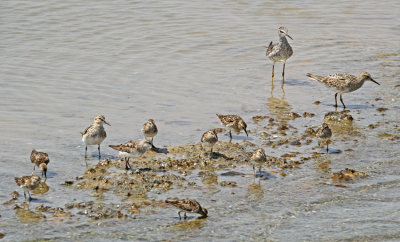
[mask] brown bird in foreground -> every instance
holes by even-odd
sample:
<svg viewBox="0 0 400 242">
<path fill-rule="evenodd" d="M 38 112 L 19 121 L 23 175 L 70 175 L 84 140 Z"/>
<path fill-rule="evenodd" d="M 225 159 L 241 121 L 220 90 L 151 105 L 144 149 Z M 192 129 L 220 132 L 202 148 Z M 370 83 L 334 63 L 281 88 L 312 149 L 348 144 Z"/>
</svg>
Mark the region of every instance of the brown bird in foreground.
<svg viewBox="0 0 400 242">
<path fill-rule="evenodd" d="M 31 191 L 38 187 L 39 183 L 40 185 L 41 180 L 40 176 L 34 175 L 30 176 L 16 177 L 14 179 L 18 186 L 20 186 L 24 191 L 24 196 L 26 200 L 26 192 L 28 193 L 29 197 L 29 201 L 33 200 L 32 199 L 32 198 L 29 191 Z"/>
<path fill-rule="evenodd" d="M 231 143 L 232 139 L 232 134 L 231 132 L 233 131 L 238 134 L 239 134 L 241 130 L 245 130 L 244 131 L 248 137 L 247 129 L 247 125 L 241 117 L 237 115 L 226 115 L 216 114 L 216 115 L 220 120 L 222 125 L 223 125 L 229 129 L 230 141 Z"/>
<path fill-rule="evenodd" d="M 253 166 L 254 177 L 255 175 L 256 177 L 255 165 L 258 164 L 259 166 L 259 171 L 261 174 L 261 170 L 262 164 L 266 162 L 266 156 L 265 152 L 263 148 L 259 148 L 252 154 L 251 159 Z"/>
<path fill-rule="evenodd" d="M 310 73 L 305 74 L 310 78 L 325 84 L 328 87 L 335 91 L 335 107 L 337 107 L 337 94 L 340 93 L 340 100 L 343 105 L 343 108 L 347 108 L 346 107 L 342 99 L 342 94 L 352 92 L 357 90 L 362 87 L 365 81 L 371 81 L 379 85 L 381 85 L 373 79 L 370 74 L 366 72 L 362 72 L 358 77 L 348 74 L 335 74 L 327 76 L 314 75 Z"/>
<path fill-rule="evenodd" d="M 186 212 L 194 213 L 197 213 L 201 215 L 201 218 L 204 218 L 208 216 L 208 212 L 206 208 L 202 208 L 200 204 L 195 200 L 187 198 L 185 199 L 179 200 L 165 200 L 165 202 L 174 206 L 180 210 L 178 213 L 180 220 L 181 218 L 180 212 L 184 212 L 184 219 L 187 219 Z"/>
<path fill-rule="evenodd" d="M 37 166 L 41 171 L 42 173 L 42 177 L 45 176 L 43 177 L 47 178 L 47 165 L 49 162 L 49 158 L 48 154 L 43 152 L 39 152 L 34 149 L 33 149 L 31 153 L 30 159 L 32 163 L 34 163 L 33 171 L 35 171 L 35 167 Z M 33 175 L 33 172 L 32 173 Z"/>
<path fill-rule="evenodd" d="M 326 150 L 328 154 L 328 150 L 329 140 L 331 138 L 332 134 L 331 130 L 328 125 L 329 124 L 323 123 L 320 128 L 317 129 L 316 134 L 315 134 L 318 140 L 318 145 L 320 148 L 321 143 L 326 142 Z"/>
</svg>

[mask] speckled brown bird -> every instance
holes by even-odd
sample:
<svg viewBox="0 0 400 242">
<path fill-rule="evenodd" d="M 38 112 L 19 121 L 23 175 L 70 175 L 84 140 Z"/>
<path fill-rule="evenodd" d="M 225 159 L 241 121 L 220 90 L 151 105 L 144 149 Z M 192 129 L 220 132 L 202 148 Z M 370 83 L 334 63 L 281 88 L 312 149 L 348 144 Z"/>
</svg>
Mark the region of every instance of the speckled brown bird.
<svg viewBox="0 0 400 242">
<path fill-rule="evenodd" d="M 362 72 L 358 77 L 348 74 L 334 74 L 327 76 L 322 76 L 316 75 L 309 73 L 305 74 L 310 78 L 320 82 L 324 84 L 335 92 L 335 107 L 337 107 L 337 94 L 340 93 L 340 100 L 343 105 L 343 108 L 346 108 L 342 98 L 342 94 L 352 92 L 357 90 L 362 87 L 365 81 L 371 81 L 379 85 L 381 85 L 374 80 L 368 72 Z"/>
<path fill-rule="evenodd" d="M 201 206 L 196 200 L 187 198 L 185 199 L 179 200 L 165 200 L 165 202 L 174 206 L 180 210 L 178 213 L 180 220 L 181 218 L 180 212 L 184 212 L 184 216 L 185 220 L 187 218 L 186 213 L 187 212 L 193 213 L 197 213 L 201 215 L 201 218 L 207 217 L 208 216 L 208 212 L 206 208 L 202 208 Z"/>
<path fill-rule="evenodd" d="M 272 79 L 274 76 L 274 66 L 276 62 L 283 62 L 283 71 L 282 73 L 283 81 L 284 83 L 285 66 L 287 59 L 291 57 L 293 55 L 293 51 L 289 43 L 286 38 L 286 36 L 293 40 L 291 36 L 288 35 L 288 31 L 286 27 L 281 27 L 278 29 L 279 41 L 280 42 L 274 43 L 271 41 L 266 51 L 266 56 L 273 62 L 272 75 Z"/>
<path fill-rule="evenodd" d="M 39 183 L 40 185 L 41 180 L 40 176 L 34 175 L 30 176 L 16 177 L 14 179 L 17 185 L 21 187 L 24 191 L 24 196 L 26 200 L 26 192 L 28 193 L 29 197 L 29 201 L 33 200 L 32 199 L 30 192 L 31 191 L 38 187 Z"/>
<path fill-rule="evenodd" d="M 241 117 L 237 115 L 226 115 L 216 114 L 216 115 L 220 120 L 222 125 L 224 125 L 227 129 L 228 127 L 230 138 L 230 143 L 232 140 L 232 133 L 230 132 L 234 131 L 237 134 L 239 134 L 241 130 L 245 130 L 244 131 L 248 137 L 247 129 L 247 125 Z"/>
<path fill-rule="evenodd" d="M 106 125 L 112 126 L 107 122 L 105 121 L 105 117 L 102 115 L 97 115 L 94 119 L 93 124 L 86 128 L 84 132 L 81 132 L 82 136 L 82 141 L 84 142 L 85 146 L 85 159 L 87 156 L 87 146 L 90 145 L 98 145 L 98 155 L 99 159 L 101 158 L 100 151 L 100 145 L 107 136 L 105 130 L 103 126 L 103 123 L 108 124 Z"/>
<path fill-rule="evenodd" d="M 146 139 L 149 137 L 151 138 L 151 142 L 153 143 L 153 137 L 157 135 L 158 131 L 157 127 L 153 119 L 150 119 L 143 125 L 141 130 Z"/>
<path fill-rule="evenodd" d="M 218 137 L 216 131 L 214 130 L 209 130 L 204 133 L 201 138 L 201 144 L 202 150 L 205 149 L 210 149 L 210 152 L 209 157 L 212 158 L 213 152 L 213 147 L 216 143 L 218 141 Z"/>
<path fill-rule="evenodd" d="M 50 162 L 48 154 L 43 152 L 39 152 L 34 149 L 35 150 L 32 150 L 30 158 L 31 162 L 34 163 L 33 171 L 34 171 L 36 166 L 41 170 L 43 176 L 47 178 L 47 164 Z"/>
<path fill-rule="evenodd" d="M 254 177 L 255 175 L 256 177 L 255 165 L 258 164 L 259 166 L 259 172 L 261 173 L 262 164 L 266 162 L 266 156 L 265 152 L 263 148 L 259 148 L 252 154 L 251 159 L 253 166 Z"/>
<path fill-rule="evenodd" d="M 125 161 L 125 169 L 128 170 L 131 168 L 129 161 L 130 158 L 134 158 L 142 156 L 147 150 L 154 148 L 154 147 L 151 142 L 145 139 L 144 139 L 140 141 L 129 141 L 125 143 L 117 145 L 109 145 L 109 148 L 110 147 L 118 151 L 119 151 L 119 156 L 123 158 Z"/>
<path fill-rule="evenodd" d="M 315 134 L 318 140 L 318 144 L 320 147 L 321 143 L 326 143 L 326 151 L 328 152 L 329 139 L 331 138 L 332 134 L 331 130 L 328 125 L 327 123 L 323 123 L 320 128 L 317 129 Z"/>
</svg>

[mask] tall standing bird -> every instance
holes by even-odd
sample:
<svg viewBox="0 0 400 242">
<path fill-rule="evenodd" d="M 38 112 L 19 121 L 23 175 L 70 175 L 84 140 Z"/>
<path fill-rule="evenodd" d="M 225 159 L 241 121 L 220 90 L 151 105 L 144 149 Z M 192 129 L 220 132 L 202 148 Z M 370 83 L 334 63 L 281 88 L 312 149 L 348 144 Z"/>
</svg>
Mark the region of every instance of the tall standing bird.
<svg viewBox="0 0 400 242">
<path fill-rule="evenodd" d="M 33 171 L 35 170 L 35 166 L 37 166 L 41 171 L 43 176 L 47 178 L 47 165 L 49 162 L 49 158 L 48 154 L 43 152 L 39 152 L 34 149 L 35 150 L 32 150 L 30 158 L 31 162 L 34 163 Z"/>
<path fill-rule="evenodd" d="M 106 125 L 112 126 L 107 122 L 105 121 L 105 117 L 102 115 L 97 115 L 94 119 L 93 124 L 86 128 L 84 132 L 81 132 L 82 136 L 82 141 L 84 142 L 85 146 L 85 159 L 87 156 L 87 146 L 90 145 L 98 145 L 98 155 L 99 159 L 101 158 L 100 151 L 100 145 L 102 142 L 106 137 L 106 132 L 103 126 L 103 123 L 108 124 Z"/>
<path fill-rule="evenodd" d="M 157 127 L 153 119 L 150 119 L 143 125 L 141 130 L 146 139 L 149 137 L 151 138 L 151 142 L 153 143 L 153 137 L 157 135 L 158 131 Z"/>
<path fill-rule="evenodd" d="M 41 181 L 41 179 L 40 177 L 36 175 L 34 175 L 30 176 L 16 177 L 14 179 L 17 185 L 21 187 L 24 191 L 24 196 L 26 200 L 26 192 L 28 193 L 29 197 L 29 201 L 33 200 L 32 199 L 32 198 L 29 191 L 31 191 L 38 187 Z"/>
<path fill-rule="evenodd" d="M 332 132 L 327 123 L 323 123 L 320 128 L 317 129 L 315 134 L 318 140 L 318 145 L 320 148 L 321 143 L 326 143 L 326 150 L 328 154 L 328 149 L 329 141 L 332 135 Z"/>
<path fill-rule="evenodd" d="M 291 47 L 286 38 L 286 36 L 293 40 L 291 36 L 288 35 L 288 31 L 287 28 L 283 27 L 279 27 L 278 32 L 279 37 L 279 41 L 278 43 L 274 43 L 271 41 L 266 51 L 266 56 L 273 62 L 272 75 L 272 80 L 274 76 L 274 68 L 275 62 L 283 62 L 283 73 L 282 71 L 283 83 L 284 81 L 285 66 L 287 59 L 291 57 L 293 53 L 293 51 Z"/>
<path fill-rule="evenodd" d="M 129 161 L 130 158 L 136 158 L 141 156 L 148 150 L 154 148 L 153 144 L 149 141 L 145 139 L 144 139 L 140 141 L 129 141 L 125 143 L 117 145 L 109 145 L 109 148 L 110 147 L 118 151 L 119 151 L 119 156 L 123 158 L 125 162 L 125 169 L 128 170 L 131 168 Z"/>
<path fill-rule="evenodd" d="M 322 76 L 316 75 L 309 73 L 305 74 L 310 78 L 320 82 L 324 84 L 328 87 L 335 91 L 335 107 L 337 107 L 337 94 L 340 93 L 340 100 L 344 108 L 346 107 L 342 99 L 342 94 L 352 92 L 358 90 L 363 85 L 365 81 L 371 81 L 379 85 L 381 85 L 374 80 L 368 72 L 362 72 L 358 77 L 348 74 L 334 74 L 327 76 Z"/>
<path fill-rule="evenodd" d="M 247 125 L 241 117 L 237 115 L 226 115 L 216 114 L 216 115 L 220 120 L 222 125 L 223 125 L 229 129 L 230 141 L 231 143 L 232 139 L 232 134 L 231 132 L 233 131 L 238 134 L 239 134 L 241 130 L 245 130 L 244 131 L 248 137 L 247 129 Z"/>
<path fill-rule="evenodd" d="M 202 149 L 210 149 L 210 152 L 209 157 L 212 158 L 213 152 L 213 147 L 218 140 L 218 138 L 217 134 L 215 130 L 209 130 L 204 133 L 201 138 L 201 145 Z"/>
<path fill-rule="evenodd" d="M 266 162 L 266 156 L 265 152 L 263 148 L 259 148 L 252 154 L 251 159 L 253 166 L 254 177 L 255 175 L 256 177 L 255 165 L 258 164 L 259 166 L 259 171 L 261 174 L 261 170 L 262 164 Z"/>
<path fill-rule="evenodd" d="M 180 220 L 181 218 L 180 212 L 184 212 L 184 218 L 187 219 L 186 212 L 197 213 L 201 215 L 201 218 L 207 217 L 208 216 L 208 212 L 206 208 L 202 208 L 201 206 L 196 200 L 187 198 L 186 199 L 178 200 L 165 200 L 165 202 L 174 206 L 180 210 L 178 213 Z"/>
</svg>

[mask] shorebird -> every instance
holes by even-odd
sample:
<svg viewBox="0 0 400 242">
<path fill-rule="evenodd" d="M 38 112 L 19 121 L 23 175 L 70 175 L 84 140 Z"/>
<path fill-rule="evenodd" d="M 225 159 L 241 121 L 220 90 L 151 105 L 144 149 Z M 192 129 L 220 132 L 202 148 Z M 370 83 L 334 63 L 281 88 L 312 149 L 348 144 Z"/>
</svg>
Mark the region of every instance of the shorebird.
<svg viewBox="0 0 400 242">
<path fill-rule="evenodd" d="M 283 81 L 284 83 L 285 64 L 287 60 L 287 59 L 291 57 L 293 53 L 293 51 L 291 47 L 286 38 L 286 36 L 293 40 L 291 36 L 288 35 L 288 29 L 284 27 L 280 27 L 278 30 L 279 39 L 279 43 L 274 43 L 271 41 L 266 51 L 266 56 L 273 62 L 272 75 L 272 80 L 274 77 L 274 68 L 275 62 L 283 62 L 283 71 L 282 73 Z"/>
<path fill-rule="evenodd" d="M 202 208 L 200 204 L 195 200 L 187 198 L 186 199 L 178 200 L 165 200 L 165 202 L 174 206 L 180 210 L 178 213 L 180 220 L 181 218 L 180 212 L 184 212 L 184 219 L 187 219 L 186 212 L 194 213 L 197 213 L 201 215 L 201 218 L 207 217 L 208 213 L 208 212 L 206 208 Z"/>
<path fill-rule="evenodd" d="M 148 150 L 154 148 L 153 144 L 149 141 L 145 139 L 144 139 L 140 141 L 129 141 L 125 143 L 117 145 L 109 145 L 109 148 L 110 147 L 118 151 L 119 151 L 119 156 L 124 159 L 125 163 L 125 169 L 128 170 L 132 168 L 129 164 L 129 159 L 131 158 L 135 158 L 140 157 Z"/>
<path fill-rule="evenodd" d="M 33 171 L 35 170 L 35 166 L 36 166 L 40 169 L 42 173 L 42 177 L 45 176 L 43 177 L 47 178 L 47 165 L 49 162 L 49 158 L 48 154 L 43 152 L 39 152 L 34 149 L 35 150 L 32 150 L 30 158 L 31 162 L 34 163 L 32 174 L 33 176 Z"/>
<path fill-rule="evenodd" d="M 261 174 L 261 170 L 262 164 L 266 162 L 266 156 L 265 152 L 263 148 L 259 148 L 252 154 L 251 159 L 253 166 L 254 177 L 255 175 L 256 177 L 255 165 L 258 164 L 259 166 L 259 171 Z"/>
<path fill-rule="evenodd" d="M 143 134 L 146 139 L 149 137 L 151 138 L 151 142 L 153 143 L 153 137 L 157 135 L 158 131 L 157 127 L 153 119 L 150 119 L 143 125 L 141 130 Z"/>
<path fill-rule="evenodd" d="M 209 130 L 204 133 L 201 138 L 201 144 L 202 150 L 205 149 L 210 149 L 210 152 L 209 157 L 212 158 L 213 152 L 213 147 L 218 140 L 218 138 L 217 134 L 215 130 Z"/>
<path fill-rule="evenodd" d="M 14 179 L 17 185 L 21 187 L 24 191 L 24 196 L 26 200 L 26 192 L 28 193 L 29 197 L 29 201 L 33 200 L 32 199 L 32 198 L 29 191 L 31 191 L 38 187 L 41 181 L 41 179 L 40 177 L 36 175 L 34 175 L 30 176 L 16 177 Z"/>
<path fill-rule="evenodd" d="M 321 144 L 322 143 L 326 142 L 326 150 L 328 154 L 328 150 L 329 140 L 331 138 L 332 134 L 331 130 L 328 125 L 329 124 L 323 123 L 320 128 L 317 129 L 315 134 L 318 140 L 318 144 L 319 148 Z"/>
<path fill-rule="evenodd" d="M 335 91 L 335 107 L 337 107 L 337 94 L 340 93 L 340 101 L 345 109 L 346 107 L 342 99 L 342 94 L 351 92 L 355 91 L 361 87 L 365 81 L 371 81 L 379 85 L 381 85 L 373 79 L 370 74 L 366 72 L 362 72 L 358 77 L 348 74 L 333 74 L 328 76 L 324 76 L 314 75 L 310 73 L 305 74 L 312 79 L 324 83 L 328 87 Z"/>
<path fill-rule="evenodd" d="M 105 138 L 106 138 L 106 133 L 102 123 L 104 123 L 110 126 L 112 126 L 110 124 L 105 121 L 105 117 L 102 115 L 97 115 L 94 119 L 93 124 L 86 128 L 84 132 L 81 132 L 82 136 L 82 141 L 84 142 L 85 146 L 85 159 L 87 156 L 87 146 L 90 145 L 98 145 L 98 153 L 99 159 L 101 158 L 100 151 L 100 145 Z"/>
<path fill-rule="evenodd" d="M 222 125 L 223 125 L 229 129 L 230 141 L 231 143 L 232 139 L 232 131 L 233 131 L 238 134 L 239 134 L 241 130 L 245 130 L 244 131 L 248 137 L 247 129 L 246 131 L 247 125 L 241 117 L 237 115 L 226 115 L 216 114 L 216 115 L 220 120 Z"/>
</svg>

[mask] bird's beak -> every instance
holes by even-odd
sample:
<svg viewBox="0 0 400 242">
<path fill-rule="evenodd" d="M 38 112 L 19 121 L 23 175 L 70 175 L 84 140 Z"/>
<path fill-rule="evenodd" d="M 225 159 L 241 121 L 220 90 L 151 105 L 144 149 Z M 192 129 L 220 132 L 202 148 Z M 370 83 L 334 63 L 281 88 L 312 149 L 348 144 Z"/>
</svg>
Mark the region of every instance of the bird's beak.
<svg viewBox="0 0 400 242">
<path fill-rule="evenodd" d="M 286 34 L 286 36 L 293 40 L 293 39 L 290 35 Z"/>
<path fill-rule="evenodd" d="M 246 129 L 244 129 L 245 132 L 248 138 L 248 134 Z"/>
<path fill-rule="evenodd" d="M 110 126 L 111 126 L 109 123 L 104 120 L 104 123 Z"/>
<path fill-rule="evenodd" d="M 371 78 L 370 79 L 371 81 L 379 85 L 380 85 L 378 82 Z"/>
</svg>

